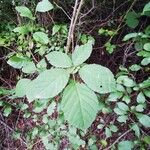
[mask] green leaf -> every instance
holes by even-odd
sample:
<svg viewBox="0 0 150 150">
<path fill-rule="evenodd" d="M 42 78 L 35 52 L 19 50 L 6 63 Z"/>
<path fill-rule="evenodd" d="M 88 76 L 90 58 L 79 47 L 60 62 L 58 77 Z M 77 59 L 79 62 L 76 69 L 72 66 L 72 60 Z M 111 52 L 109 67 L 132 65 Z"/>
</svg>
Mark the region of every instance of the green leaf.
<svg viewBox="0 0 150 150">
<path fill-rule="evenodd" d="M 128 112 L 129 108 L 126 104 L 122 102 L 118 102 L 117 104 L 118 108 L 126 112 L 127 110 Z"/>
<path fill-rule="evenodd" d="M 136 136 L 139 137 L 140 137 L 140 130 L 137 124 L 133 124 L 131 128 L 132 128 L 135 133 Z"/>
<path fill-rule="evenodd" d="M 16 86 L 15 91 L 16 96 L 21 97 L 22 97 L 26 95 L 26 91 L 31 81 L 32 80 L 26 79 L 23 79 L 19 80 Z"/>
<path fill-rule="evenodd" d="M 46 12 L 52 10 L 54 8 L 53 5 L 48 1 L 50 0 L 42 0 L 42 1 L 38 3 L 36 7 L 36 11 L 41 12 Z"/>
<path fill-rule="evenodd" d="M 92 52 L 92 42 L 89 42 L 85 44 L 80 46 L 76 46 L 76 47 L 73 53 L 72 54 L 72 59 L 74 66 L 76 66 L 80 65 L 87 60 L 90 56 Z"/>
<path fill-rule="evenodd" d="M 120 99 L 123 95 L 123 93 L 121 92 L 112 92 L 114 93 L 110 93 L 109 98 L 108 96 L 107 101 L 109 101 L 114 102 L 118 100 L 116 99 Z"/>
<path fill-rule="evenodd" d="M 30 32 L 29 28 L 26 27 L 28 26 L 19 26 L 21 27 L 17 27 L 13 30 L 15 33 L 24 34 L 22 35 L 29 33 Z"/>
<path fill-rule="evenodd" d="M 20 16 L 29 18 L 30 19 L 34 20 L 34 18 L 31 11 L 26 7 L 24 6 L 19 6 L 15 7 L 16 11 L 20 13 Z"/>
<path fill-rule="evenodd" d="M 150 64 L 150 57 L 146 57 L 148 58 L 144 58 L 141 62 L 142 65 L 145 66 L 149 64 Z"/>
<path fill-rule="evenodd" d="M 123 39 L 123 41 L 125 41 L 129 40 L 133 38 L 136 38 L 138 35 L 138 33 L 130 33 L 126 35 Z"/>
<path fill-rule="evenodd" d="M 126 112 L 119 108 L 114 108 L 114 112 L 118 115 L 122 115 L 126 114 Z"/>
<path fill-rule="evenodd" d="M 8 106 L 4 109 L 3 114 L 6 118 L 7 117 L 11 114 L 12 110 L 11 106 Z"/>
<path fill-rule="evenodd" d="M 99 108 L 99 105 L 98 100 L 96 94 L 83 84 L 77 83 L 71 83 L 65 90 L 63 94 L 62 100 L 62 104 L 61 102 L 63 113 L 64 111 L 65 118 L 70 124 L 80 129 L 86 129 L 91 125 L 95 118 Z"/>
<path fill-rule="evenodd" d="M 29 101 L 30 102 L 34 100 L 35 99 L 41 99 L 52 98 L 54 97 L 62 91 L 67 84 L 69 79 L 69 73 L 67 73 L 67 71 L 63 69 L 49 69 L 51 70 L 47 70 L 41 73 L 35 80 L 31 81 L 31 83 L 27 90 L 27 92 L 26 94 Z"/>
<path fill-rule="evenodd" d="M 145 136 L 142 140 L 149 145 L 150 145 L 150 136 Z"/>
<path fill-rule="evenodd" d="M 149 16 L 150 16 L 150 2 L 146 4 L 143 10 L 142 14 Z"/>
<path fill-rule="evenodd" d="M 53 101 L 47 108 L 47 113 L 49 116 L 53 114 L 51 113 L 53 113 L 55 108 L 56 108 L 56 103 Z"/>
<path fill-rule="evenodd" d="M 35 41 L 40 43 L 43 44 L 48 44 L 49 40 L 48 35 L 46 33 L 42 32 L 35 32 L 33 35 L 33 37 Z"/>
<path fill-rule="evenodd" d="M 11 56 L 7 62 L 9 65 L 17 69 L 20 69 L 27 64 L 30 60 L 28 58 L 21 56 L 22 57 L 16 56 L 12 56 L 12 58 Z"/>
<path fill-rule="evenodd" d="M 147 115 L 142 114 L 138 114 L 137 116 L 139 120 L 140 123 L 146 127 L 150 127 L 150 117 Z"/>
<path fill-rule="evenodd" d="M 67 68 L 72 66 L 72 62 L 70 58 L 67 54 L 60 51 L 54 51 L 52 52 L 47 55 L 46 56 L 46 57 L 50 64 L 51 64 L 56 67 Z"/>
<path fill-rule="evenodd" d="M 144 43 L 144 50 L 149 51 L 150 51 L 150 43 L 146 43 L 145 45 Z"/>
<path fill-rule="evenodd" d="M 35 65 L 34 62 L 30 61 L 32 62 L 29 62 L 25 64 L 24 65 L 22 69 L 22 72 L 27 73 L 33 73 L 37 70 Z"/>
<path fill-rule="evenodd" d="M 113 132 L 117 132 L 118 130 L 117 126 L 116 126 L 112 124 L 112 125 L 109 126 L 109 129 Z"/>
<path fill-rule="evenodd" d="M 143 112 L 144 110 L 144 105 L 140 104 L 136 106 L 135 109 L 137 112 Z"/>
<path fill-rule="evenodd" d="M 42 112 L 43 110 L 47 108 L 47 103 L 50 101 L 47 99 L 42 99 L 38 100 L 35 100 L 33 106 L 34 107 L 33 112 L 38 113 Z"/>
<path fill-rule="evenodd" d="M 122 84 L 127 87 L 131 87 L 135 86 L 135 82 L 130 78 L 128 76 L 122 75 L 117 78 L 117 83 Z"/>
<path fill-rule="evenodd" d="M 140 92 L 137 97 L 137 102 L 139 103 L 143 103 L 141 104 L 145 103 L 146 100 L 144 94 L 141 92 Z"/>
<path fill-rule="evenodd" d="M 139 24 L 139 20 L 137 18 L 139 17 L 138 14 L 137 14 L 134 12 L 129 12 L 128 14 L 127 12 L 126 19 L 126 23 L 130 28 L 134 28 Z"/>
<path fill-rule="evenodd" d="M 134 148 L 134 143 L 130 141 L 122 141 L 120 142 L 119 142 L 118 146 L 118 150 L 132 150 L 133 146 Z"/>
<path fill-rule="evenodd" d="M 116 83 L 114 77 L 114 76 L 111 71 L 107 68 L 100 65 L 94 64 L 89 64 L 91 65 L 86 65 L 82 67 L 79 71 L 80 76 L 82 79 L 88 86 L 90 88 L 94 91 L 99 93 L 103 93 L 102 94 L 116 91 Z"/>
<path fill-rule="evenodd" d="M 131 71 L 139 71 L 142 67 L 136 64 L 135 64 L 133 65 L 129 68 Z"/>
<path fill-rule="evenodd" d="M 52 29 L 52 35 L 55 35 L 61 28 L 61 26 L 59 25 L 54 25 Z"/>
<path fill-rule="evenodd" d="M 112 136 L 112 134 L 111 130 L 107 127 L 105 129 L 106 138 L 108 138 Z"/>
<path fill-rule="evenodd" d="M 119 122 L 122 123 L 126 123 L 126 122 L 128 118 L 128 116 L 124 115 L 120 116 L 117 118 L 118 123 Z"/>
</svg>

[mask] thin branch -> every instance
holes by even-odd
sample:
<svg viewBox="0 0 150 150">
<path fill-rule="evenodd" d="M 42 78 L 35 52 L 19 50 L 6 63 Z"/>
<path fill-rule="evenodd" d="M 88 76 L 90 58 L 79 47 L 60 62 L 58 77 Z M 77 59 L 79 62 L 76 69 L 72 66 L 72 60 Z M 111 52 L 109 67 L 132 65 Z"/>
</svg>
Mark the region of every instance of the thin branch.
<svg viewBox="0 0 150 150">
<path fill-rule="evenodd" d="M 67 12 L 60 6 L 55 2 L 53 2 L 58 8 L 62 10 L 67 17 L 71 20 L 71 18 Z"/>
<path fill-rule="evenodd" d="M 71 42 L 72 38 L 71 40 L 72 34 L 72 29 L 74 22 L 74 21 L 76 14 L 78 4 L 78 0 L 76 0 L 75 3 L 72 17 L 69 30 L 67 42 L 66 48 L 66 52 L 68 52 L 70 48 Z"/>
<path fill-rule="evenodd" d="M 115 140 L 113 144 L 112 144 L 108 147 L 103 150 L 109 150 L 117 143 L 119 143 L 117 142 L 127 134 L 133 130 L 131 129 L 130 129 L 128 130 L 118 138 Z"/>
</svg>

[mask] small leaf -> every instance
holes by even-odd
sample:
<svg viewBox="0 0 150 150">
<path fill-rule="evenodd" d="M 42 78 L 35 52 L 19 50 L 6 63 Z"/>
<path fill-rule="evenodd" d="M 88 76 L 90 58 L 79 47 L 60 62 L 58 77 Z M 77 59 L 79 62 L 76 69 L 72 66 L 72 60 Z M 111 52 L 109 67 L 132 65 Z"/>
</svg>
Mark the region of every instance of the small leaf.
<svg viewBox="0 0 150 150">
<path fill-rule="evenodd" d="M 150 117 L 148 115 L 140 114 L 136 116 L 138 117 L 140 123 L 146 127 L 150 127 Z"/>
<path fill-rule="evenodd" d="M 113 132 L 117 132 L 118 130 L 117 126 L 116 126 L 112 124 L 112 125 L 109 126 L 109 129 Z"/>
<path fill-rule="evenodd" d="M 126 16 L 126 23 L 130 28 L 134 28 L 137 27 L 138 23 L 139 25 L 139 20 L 137 18 L 139 17 L 138 14 L 137 14 L 134 12 L 128 12 Z"/>
<path fill-rule="evenodd" d="M 118 150 L 132 150 L 133 146 L 134 148 L 134 143 L 130 141 L 122 141 L 120 142 L 119 142 L 118 146 Z"/>
<path fill-rule="evenodd" d="M 131 71 L 139 71 L 142 67 L 136 64 L 135 64 L 133 65 L 129 68 Z"/>
<path fill-rule="evenodd" d="M 129 40 L 133 38 L 136 38 L 138 35 L 138 33 L 130 33 L 126 35 L 123 39 L 123 41 L 125 41 Z"/>
<path fill-rule="evenodd" d="M 82 67 L 79 71 L 79 74 L 82 80 L 86 83 L 88 87 L 92 89 L 94 91 L 102 94 L 116 91 L 116 83 L 114 77 L 114 76 L 111 71 L 107 68 L 100 65 L 94 64 L 89 64 L 91 65 L 86 65 Z"/>
<path fill-rule="evenodd" d="M 141 92 L 140 92 L 137 97 L 137 102 L 139 103 L 143 103 L 141 104 L 145 103 L 146 100 L 144 94 Z"/>
<path fill-rule="evenodd" d="M 26 79 L 23 79 L 19 80 L 16 86 L 15 91 L 16 96 L 21 97 L 22 97 L 26 95 L 26 91 L 31 81 L 32 80 Z"/>
<path fill-rule="evenodd" d="M 139 137 L 140 137 L 140 130 L 137 124 L 135 124 L 131 127 L 135 133 L 136 136 Z"/>
<path fill-rule="evenodd" d="M 56 103 L 53 101 L 47 108 L 47 113 L 49 116 L 53 114 L 51 113 L 53 113 L 55 108 L 56 108 Z"/>
<path fill-rule="evenodd" d="M 107 101 L 109 101 L 114 102 L 118 100 L 116 99 L 120 99 L 123 95 L 123 93 L 121 92 L 112 92 L 114 93 L 110 93 L 109 98 L 108 96 Z"/>
<path fill-rule="evenodd" d="M 118 115 L 123 115 L 127 113 L 119 108 L 114 108 L 114 112 Z"/>
<path fill-rule="evenodd" d="M 3 114 L 6 118 L 7 117 L 11 114 L 12 110 L 13 109 L 9 106 L 8 106 L 4 109 Z"/>
<path fill-rule="evenodd" d="M 47 108 L 47 106 L 48 100 L 46 99 L 41 99 L 39 100 L 35 100 L 33 106 L 34 107 L 33 112 L 38 113 L 42 112 L 43 110 Z"/>
<path fill-rule="evenodd" d="M 20 13 L 20 16 L 29 18 L 30 19 L 34 20 L 34 18 L 31 12 L 27 7 L 23 6 L 19 6 L 15 7 L 16 11 Z"/>
<path fill-rule="evenodd" d="M 150 57 L 146 57 L 148 58 L 144 58 L 141 62 L 142 65 L 145 66 L 149 64 L 150 64 Z"/>
<path fill-rule="evenodd" d="M 80 46 L 76 46 L 76 47 L 73 53 L 72 54 L 72 60 L 74 65 L 76 66 L 80 65 L 87 60 L 90 56 L 92 52 L 92 42 L 89 42 L 85 44 Z"/>
<path fill-rule="evenodd" d="M 117 104 L 119 109 L 120 109 L 126 112 L 127 110 L 128 112 L 129 108 L 126 104 L 122 102 L 118 102 Z"/>
<path fill-rule="evenodd" d="M 42 1 L 38 3 L 36 7 L 36 11 L 41 12 L 46 12 L 52 10 L 54 8 L 53 5 L 48 1 L 50 0 L 42 0 Z"/>
<path fill-rule="evenodd" d="M 143 112 L 144 110 L 144 105 L 140 104 L 136 106 L 135 109 L 137 112 Z"/>
<path fill-rule="evenodd" d="M 30 102 L 31 102 L 35 99 L 43 99 L 52 98 L 54 97 L 62 91 L 67 84 L 69 79 L 69 75 L 66 70 L 62 69 L 49 69 L 51 70 L 47 70 L 41 73 L 35 80 L 31 81 L 31 83 L 27 90 L 27 92 L 26 94 L 29 101 Z"/>
<path fill-rule="evenodd" d="M 70 124 L 80 129 L 86 129 L 91 125 L 94 120 L 99 109 L 99 105 L 97 97 L 95 93 L 83 84 L 77 83 L 71 83 L 65 90 L 63 93 L 62 104 L 61 102 L 63 113 L 64 111 L 65 118 Z"/>
<path fill-rule="evenodd" d="M 61 26 L 59 25 L 54 25 L 52 29 L 52 35 L 55 35 L 61 28 Z"/>
<path fill-rule="evenodd" d="M 122 123 L 126 123 L 126 122 L 128 118 L 128 116 L 124 115 L 120 116 L 117 118 L 118 123 L 119 122 Z"/>
<path fill-rule="evenodd" d="M 51 64 L 56 67 L 67 68 L 72 66 L 72 62 L 69 56 L 65 53 L 58 51 L 54 51 L 52 52 L 47 55 L 46 56 L 47 59 L 50 63 Z"/>
<path fill-rule="evenodd" d="M 48 44 L 49 40 L 48 35 L 46 33 L 42 32 L 35 32 L 33 35 L 33 37 L 35 41 L 40 43 L 43 44 Z"/>
<path fill-rule="evenodd" d="M 117 83 L 122 84 L 127 87 L 131 87 L 135 86 L 135 82 L 130 78 L 128 76 L 122 75 L 117 78 Z"/>
<path fill-rule="evenodd" d="M 106 127 L 105 130 L 106 138 L 108 138 L 112 136 L 112 133 L 110 129 Z"/>
<path fill-rule="evenodd" d="M 145 45 L 144 43 L 144 50 L 149 51 L 150 51 L 150 43 L 146 43 Z"/>
<path fill-rule="evenodd" d="M 24 34 L 22 35 L 29 33 L 31 31 L 26 27 L 28 26 L 19 26 L 21 27 L 17 27 L 13 30 L 15 33 Z"/>
<path fill-rule="evenodd" d="M 143 141 L 149 145 L 150 145 L 150 136 L 145 136 L 143 139 Z"/>
</svg>

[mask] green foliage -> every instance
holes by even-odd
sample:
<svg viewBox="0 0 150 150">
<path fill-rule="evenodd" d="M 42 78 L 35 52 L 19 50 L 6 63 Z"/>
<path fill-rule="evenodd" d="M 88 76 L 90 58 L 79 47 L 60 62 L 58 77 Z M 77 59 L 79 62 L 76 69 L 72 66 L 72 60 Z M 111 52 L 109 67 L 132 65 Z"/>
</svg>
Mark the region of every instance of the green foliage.
<svg viewBox="0 0 150 150">
<path fill-rule="evenodd" d="M 87 129 L 91 124 L 94 120 L 99 109 L 98 105 L 99 106 L 97 98 L 94 92 L 88 88 L 87 89 L 86 85 L 77 83 L 71 83 L 65 90 L 63 94 L 62 101 L 62 109 L 64 113 L 65 117 L 71 125 L 73 125 L 78 128 L 83 129 Z M 70 109 L 71 107 L 71 111 Z"/>
<path fill-rule="evenodd" d="M 29 10 L 30 9 L 24 6 L 18 6 L 14 8 L 16 9 L 16 11 L 20 13 L 20 16 L 29 18 L 30 19 L 34 20 L 34 18 L 31 11 Z"/>
<path fill-rule="evenodd" d="M 53 9 L 53 5 L 48 1 L 50 0 L 43 0 L 37 4 L 36 9 L 37 12 L 45 12 L 49 11 Z"/>
<path fill-rule="evenodd" d="M 134 12 L 131 12 L 127 13 L 127 14 L 125 18 L 126 18 L 126 23 L 130 28 L 134 28 L 138 26 L 139 22 L 138 17 L 139 19 L 139 15 Z"/>
<path fill-rule="evenodd" d="M 87 64 L 86 62 L 91 56 L 95 40 L 92 36 L 79 33 L 75 35 L 77 39 L 76 46 L 72 45 L 71 51 L 66 51 L 66 42 L 68 35 L 68 25 L 55 22 L 55 25 L 44 28 L 37 24 L 34 14 L 25 6 L 16 6 L 15 8 L 21 17 L 21 23 L 17 26 L 7 27 L 6 33 L 4 30 L 0 36 L 0 46 L 12 50 L 7 56 L 7 63 L 12 67 L 20 71 L 17 77 L 18 82 L 13 90 L 8 90 L 0 87 L 0 95 L 4 96 L 4 100 L 8 98 L 8 102 L 0 100 L 0 107 L 2 107 L 2 112 L 5 117 L 9 117 L 13 112 L 13 107 L 23 113 L 23 117 L 33 121 L 35 125 L 25 135 L 27 142 L 30 143 L 28 149 L 33 149 L 35 139 L 40 139 L 46 149 L 61 149 L 59 146 L 64 136 L 68 141 L 69 145 L 67 149 L 89 149 L 98 150 L 97 145 L 100 145 L 103 150 L 109 146 L 108 140 L 115 135 L 120 135 L 120 126 L 128 128 L 135 136 L 135 141 L 123 140 L 123 138 L 114 145 L 112 145 L 112 149 L 125 150 L 130 150 L 137 147 L 142 149 L 150 143 L 149 136 L 143 135 L 143 129 L 150 127 L 150 117 L 146 112 L 148 104 L 148 98 L 150 98 L 150 79 L 146 76 L 142 81 L 138 81 L 135 77 L 140 71 L 144 72 L 149 71 L 150 57 L 150 25 L 144 31 L 138 32 L 134 31 L 126 35 L 123 39 L 124 42 L 129 42 L 133 43 L 132 51 L 136 54 L 140 61 L 135 62 L 126 68 L 121 65 L 118 72 L 115 76 L 107 67 L 97 64 Z M 105 38 L 111 38 L 104 45 L 107 52 L 111 55 L 118 45 L 112 44 L 112 38 L 117 34 L 118 30 L 101 28 L 98 32 L 100 36 L 105 36 Z M 128 27 L 134 29 L 139 25 L 140 14 L 133 11 L 127 13 L 125 20 Z M 47 12 L 54 9 L 53 4 L 48 0 L 41 0 L 36 6 L 35 14 L 42 12 Z M 97 140 L 92 134 L 93 130 L 89 128 L 95 119 L 99 124 L 94 126 L 95 132 L 104 133 L 101 140 Z M 144 7 L 142 15 L 149 16 L 149 3 Z M 13 105 L 9 103 L 13 98 L 18 98 L 20 102 Z M 21 131 L 14 132 L 14 138 L 17 139 L 21 137 Z M 107 123 L 107 115 L 111 115 L 115 119 Z M 96 116 L 100 111 L 100 117 Z M 28 100 L 24 102 L 25 97 Z"/>
<path fill-rule="evenodd" d="M 54 52 L 50 52 L 47 56 L 46 54 L 46 57 L 50 64 L 51 64 L 56 67 L 67 68 L 72 67 L 72 65 L 73 65 L 71 60 L 69 56 L 65 53 L 58 51 L 52 51 Z"/>
</svg>

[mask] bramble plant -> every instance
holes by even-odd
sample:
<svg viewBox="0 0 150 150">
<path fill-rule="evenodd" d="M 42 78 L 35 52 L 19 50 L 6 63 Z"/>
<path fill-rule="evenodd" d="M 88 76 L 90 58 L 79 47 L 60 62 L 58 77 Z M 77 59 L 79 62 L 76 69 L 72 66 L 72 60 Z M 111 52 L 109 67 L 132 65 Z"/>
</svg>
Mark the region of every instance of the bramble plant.
<svg viewBox="0 0 150 150">
<path fill-rule="evenodd" d="M 130 33 L 124 36 L 123 42 L 128 44 L 128 41 L 133 46 L 131 54 L 124 53 L 123 63 L 118 69 L 118 73 L 114 75 L 110 69 L 99 64 L 91 63 L 87 63 L 92 54 L 94 48 L 95 42 L 94 36 L 80 32 L 76 34 L 75 30 L 80 11 L 84 1 L 75 1 L 74 9 L 69 29 L 65 23 L 56 23 L 47 27 L 43 27 L 37 23 L 37 14 L 47 13 L 53 11 L 57 7 L 65 11 L 54 2 L 52 3 L 48 0 L 41 0 L 32 11 L 27 7 L 23 5 L 15 7 L 19 22 L 18 26 L 12 25 L 1 25 L 0 27 L 4 30 L 0 36 L 0 46 L 12 51 L 5 56 L 7 60 L 7 64 L 19 71 L 15 88 L 7 89 L 0 86 L 0 95 L 9 97 L 12 100 L 17 100 L 20 102 L 12 103 L 0 100 L 0 107 L 2 107 L 2 112 L 3 116 L 7 117 L 13 112 L 13 108 L 23 113 L 23 118 L 29 120 L 32 127 L 24 134 L 26 139 L 25 142 L 22 138 L 22 129 L 27 127 L 18 126 L 17 121 L 13 133 L 13 139 L 21 139 L 28 149 L 33 149 L 37 143 L 41 142 L 46 150 L 64 149 L 60 147 L 63 138 L 67 143 L 65 149 L 85 149 L 98 150 L 97 144 L 101 149 L 108 150 L 127 150 L 138 149 L 145 150 L 150 143 L 150 139 L 149 135 L 145 133 L 145 129 L 150 128 L 150 117 L 147 111 L 150 97 L 150 76 L 145 76 L 143 80 L 138 81 L 135 77 L 139 72 L 149 72 L 150 56 L 150 25 L 143 31 Z M 106 48 L 106 54 L 110 56 L 117 51 L 118 45 L 111 39 L 119 33 L 119 29 L 114 30 L 109 27 L 103 27 L 98 30 L 97 34 L 105 38 L 111 38 L 104 43 L 104 48 Z M 150 2 L 145 5 L 142 13 L 138 13 L 132 10 L 127 11 L 123 19 L 126 26 L 133 31 L 139 24 L 141 16 L 150 16 Z M 139 62 L 135 62 L 130 65 L 125 65 L 127 58 L 134 53 L 139 58 Z M 97 129 L 95 130 L 100 136 L 100 140 L 97 140 L 96 134 L 92 134 L 92 125 Z M 119 136 L 114 143 L 109 143 L 114 134 Z M 134 137 L 132 141 L 124 136 L 131 132 Z M 128 130 L 123 133 L 119 130 L 124 127 Z M 107 121 L 107 114 L 114 116 Z M 104 135 L 100 135 L 103 130 Z M 34 139 L 39 139 L 36 143 Z M 92 122 L 97 121 L 96 125 Z M 15 50 L 11 48 L 15 46 Z"/>
</svg>

